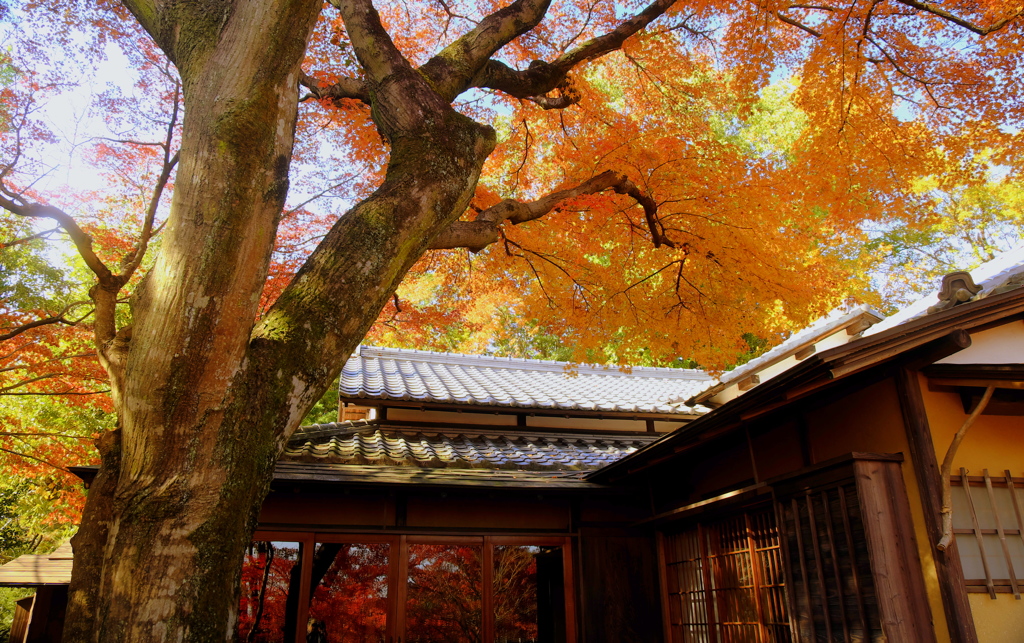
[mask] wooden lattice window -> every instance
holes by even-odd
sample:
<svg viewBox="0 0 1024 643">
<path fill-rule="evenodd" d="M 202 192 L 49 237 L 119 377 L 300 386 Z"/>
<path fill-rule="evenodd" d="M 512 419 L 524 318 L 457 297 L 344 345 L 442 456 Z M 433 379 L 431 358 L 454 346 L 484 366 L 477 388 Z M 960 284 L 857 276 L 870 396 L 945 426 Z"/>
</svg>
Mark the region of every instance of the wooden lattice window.
<svg viewBox="0 0 1024 643">
<path fill-rule="evenodd" d="M 691 642 L 723 643 L 742 642 L 759 643 L 792 641 L 786 609 L 784 573 L 780 543 L 773 509 L 742 513 L 720 520 L 703 523 L 687 530 L 664 535 L 665 572 L 671 639 L 674 643 Z"/>
<path fill-rule="evenodd" d="M 1020 497 L 1024 489 L 1024 478 L 1014 478 L 1008 470 L 999 475 L 991 476 L 986 468 L 980 476 L 971 476 L 961 467 L 959 474 L 952 476 L 953 524 L 967 588 L 971 592 L 987 592 L 994 599 L 997 593 L 1012 593 L 1020 600 L 1024 579 L 1020 579 L 1024 571 L 1024 500 Z"/>
<path fill-rule="evenodd" d="M 879 616 L 864 528 L 854 480 L 844 482 L 802 492 L 780 500 L 779 507 L 792 577 L 792 594 L 796 625 L 802 641 L 886 641 Z"/>
</svg>

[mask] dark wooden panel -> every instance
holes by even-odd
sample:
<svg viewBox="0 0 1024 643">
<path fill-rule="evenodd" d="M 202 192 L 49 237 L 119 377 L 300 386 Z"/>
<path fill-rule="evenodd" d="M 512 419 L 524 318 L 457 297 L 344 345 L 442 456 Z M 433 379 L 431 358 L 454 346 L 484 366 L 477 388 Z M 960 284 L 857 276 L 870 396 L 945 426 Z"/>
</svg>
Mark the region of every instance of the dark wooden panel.
<svg viewBox="0 0 1024 643">
<path fill-rule="evenodd" d="M 656 574 L 656 549 L 653 535 L 620 530 L 592 529 L 580 529 L 580 590 L 579 594 L 582 631 L 579 639 L 588 643 L 659 643 L 663 640 L 658 578 Z"/>
<path fill-rule="evenodd" d="M 792 621 L 800 641 L 837 641 L 844 640 L 882 642 L 887 640 L 883 631 L 877 597 L 871 571 L 871 559 L 852 473 L 847 466 L 845 479 L 801 490 L 793 490 L 789 495 L 780 497 L 777 505 L 786 558 Z"/>
<path fill-rule="evenodd" d="M 31 618 L 26 643 L 60 643 L 62 639 L 68 595 L 68 586 L 45 586 L 38 588 L 32 610 Z"/>
<path fill-rule="evenodd" d="M 481 497 L 434 497 L 409 495 L 406 508 L 406 524 L 411 528 L 461 528 L 530 530 L 535 529 L 569 531 L 571 516 L 569 499 L 558 497 L 532 496 L 527 498 L 502 496 L 493 498 Z"/>
<path fill-rule="evenodd" d="M 260 525 L 328 525 L 351 526 L 390 526 L 395 524 L 394 500 L 387 495 L 358 490 L 349 493 L 339 490 L 334 493 L 306 491 L 299 493 L 284 491 L 271 493 L 263 504 L 259 519 Z"/>
<path fill-rule="evenodd" d="M 15 603 L 13 618 L 9 632 L 9 639 L 10 643 L 22 643 L 26 637 L 30 619 L 34 599 L 34 595 L 17 600 Z"/>
</svg>

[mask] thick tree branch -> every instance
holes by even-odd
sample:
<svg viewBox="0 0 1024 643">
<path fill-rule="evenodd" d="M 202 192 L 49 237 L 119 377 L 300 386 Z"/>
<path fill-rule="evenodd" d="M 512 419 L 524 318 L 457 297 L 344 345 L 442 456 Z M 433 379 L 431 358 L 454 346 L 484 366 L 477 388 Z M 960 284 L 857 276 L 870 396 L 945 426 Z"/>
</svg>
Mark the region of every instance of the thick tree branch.
<svg viewBox="0 0 1024 643">
<path fill-rule="evenodd" d="M 511 4 L 487 16 L 470 31 L 446 47 L 423 66 L 420 70 L 429 77 L 439 93 L 449 101 L 453 100 L 471 85 L 472 80 L 487 63 L 491 56 L 514 39 L 536 27 L 542 20 L 550 5 L 550 0 L 517 0 Z"/>
<path fill-rule="evenodd" d="M 0 206 L 16 215 L 28 218 L 47 218 L 57 222 L 69 236 L 87 265 L 102 283 L 110 281 L 114 276 L 93 250 L 91 236 L 81 229 L 71 216 L 59 209 L 53 206 L 34 203 L 21 203 L 5 196 L 0 196 Z"/>
<path fill-rule="evenodd" d="M 0 196 L 0 206 L 16 215 L 31 218 L 48 218 L 57 222 L 71 238 L 80 255 L 97 279 L 97 283 L 90 289 L 89 294 L 95 305 L 95 321 L 93 332 L 96 345 L 99 350 L 102 363 L 112 377 L 119 373 L 118 358 L 112 350 L 116 347 L 114 341 L 122 333 L 117 330 L 116 312 L 117 296 L 128 279 L 125 275 L 114 274 L 110 270 L 95 253 L 90 235 L 80 228 L 71 216 L 54 206 L 35 203 L 26 203 L 17 195 Z M 12 195 L 7 189 L 2 190 L 7 195 Z"/>
<path fill-rule="evenodd" d="M 372 84 L 379 84 L 387 78 L 410 67 L 409 63 L 399 50 L 383 26 L 380 17 L 371 0 L 328 0 L 339 11 L 344 21 L 345 27 L 357 58 Z"/>
<path fill-rule="evenodd" d="M 902 4 L 933 15 L 964 28 L 980 36 L 984 36 L 1000 30 L 1012 21 L 1024 14 L 1024 5 L 1014 13 L 986 27 L 979 26 L 944 9 L 931 3 L 914 0 L 896 0 Z"/>
<path fill-rule="evenodd" d="M 501 238 L 500 227 L 506 222 L 516 225 L 538 219 L 554 210 L 562 201 L 587 194 L 594 194 L 608 190 L 632 197 L 643 207 L 649 230 L 656 248 L 664 245 L 675 247 L 674 242 L 667 238 L 657 219 L 657 206 L 653 199 L 641 190 L 626 176 L 613 171 L 607 171 L 575 187 L 551 193 L 533 202 L 524 203 L 508 199 L 479 213 L 474 221 L 458 221 L 453 223 L 432 242 L 430 249 L 467 248 L 473 252 L 478 252 Z"/>
<path fill-rule="evenodd" d="M 195 62 L 202 63 L 210 45 L 216 42 L 217 38 L 209 38 L 207 34 L 220 34 L 234 11 L 238 10 L 235 2 L 169 2 L 165 0 L 121 0 L 122 4 L 130 11 L 142 27 L 153 39 L 169 59 L 180 70 L 189 67 Z"/>
</svg>

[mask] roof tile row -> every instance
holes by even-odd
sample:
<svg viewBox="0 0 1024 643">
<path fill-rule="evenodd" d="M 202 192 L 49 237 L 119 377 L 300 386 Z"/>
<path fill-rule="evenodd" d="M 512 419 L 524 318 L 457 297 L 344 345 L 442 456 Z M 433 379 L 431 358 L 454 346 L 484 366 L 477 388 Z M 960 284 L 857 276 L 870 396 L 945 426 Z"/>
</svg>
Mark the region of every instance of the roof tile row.
<svg viewBox="0 0 1024 643">
<path fill-rule="evenodd" d="M 360 351 L 348 361 L 342 372 L 340 390 L 342 397 L 383 399 L 547 409 L 697 415 L 708 411 L 703 407 L 688 406 L 682 402 L 705 386 L 711 379 L 705 372 L 693 370 L 660 368 L 634 368 L 627 372 L 614 367 L 575 366 L 565 363 L 536 360 L 507 359 L 360 346 Z"/>
<path fill-rule="evenodd" d="M 457 429 L 450 432 L 429 432 L 413 429 L 379 428 L 362 424 L 362 430 L 354 430 L 349 424 L 337 424 L 338 431 L 332 435 L 323 430 L 327 425 L 318 425 L 316 433 L 309 435 L 300 433 L 293 437 L 283 455 L 285 460 L 318 461 L 357 465 L 378 464 L 438 468 L 536 470 L 572 471 L 597 469 L 632 453 L 653 440 L 655 436 L 589 435 L 507 435 L 499 432 L 482 435 L 464 434 Z"/>
</svg>

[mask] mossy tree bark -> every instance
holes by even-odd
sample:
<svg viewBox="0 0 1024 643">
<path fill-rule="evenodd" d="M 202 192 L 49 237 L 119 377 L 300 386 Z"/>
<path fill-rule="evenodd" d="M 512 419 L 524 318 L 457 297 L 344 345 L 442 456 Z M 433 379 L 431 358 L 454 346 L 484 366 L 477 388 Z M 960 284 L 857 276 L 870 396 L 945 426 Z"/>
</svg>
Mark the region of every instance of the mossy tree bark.
<svg viewBox="0 0 1024 643">
<path fill-rule="evenodd" d="M 306 412 L 324 392 L 412 264 L 467 208 L 483 164 L 495 145 L 493 130 L 453 111 L 451 102 L 468 88 L 501 81 L 524 95 L 551 90 L 575 63 L 618 46 L 621 34 L 576 60 L 528 76 L 496 66 L 490 55 L 538 23 L 547 9 L 547 0 L 519 0 L 490 16 L 419 69 L 414 69 L 393 44 L 369 0 L 334 0 L 365 75 L 323 90 L 362 99 L 371 105 L 374 122 L 392 149 L 384 183 L 368 198 L 340 218 L 269 312 L 257 321 L 257 308 L 287 190 L 300 83 L 317 88 L 299 67 L 321 4 L 318 0 L 157 1 L 125 0 L 125 4 L 177 67 L 182 78 L 185 112 L 179 170 L 161 254 L 132 298 L 133 327 L 114 330 L 111 323 L 97 332 L 97 343 L 111 379 L 120 428 L 101 439 L 102 466 L 90 492 L 81 529 L 74 540 L 75 561 L 65 641 L 220 641 L 234 637 L 241 558 L 271 478 L 274 461 Z M 121 281 L 95 296 L 112 307 Z M 634 32 L 653 18 L 647 16 L 629 25 Z"/>
</svg>

